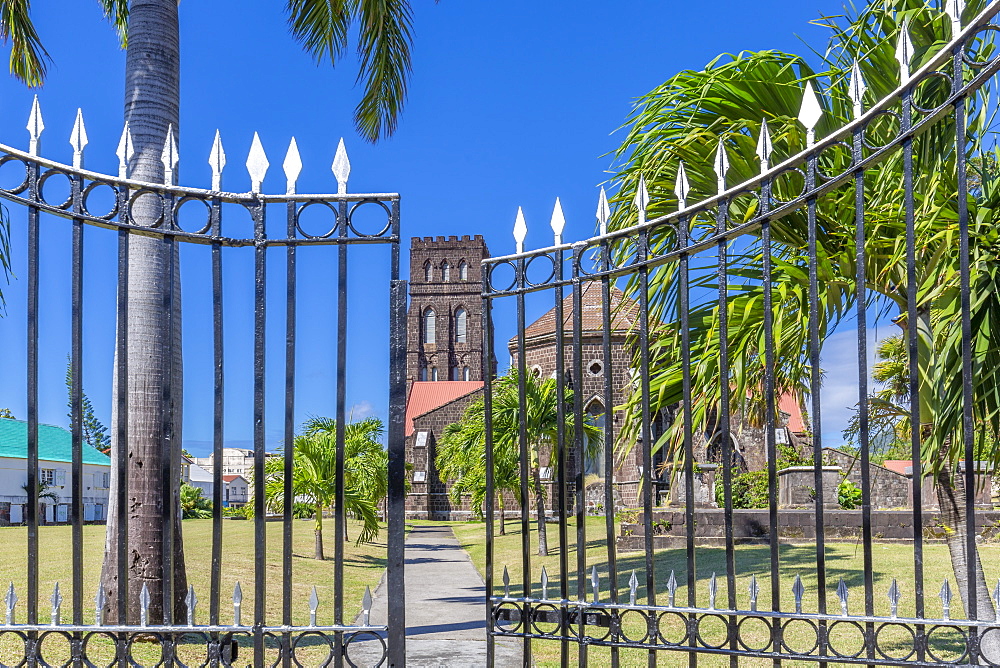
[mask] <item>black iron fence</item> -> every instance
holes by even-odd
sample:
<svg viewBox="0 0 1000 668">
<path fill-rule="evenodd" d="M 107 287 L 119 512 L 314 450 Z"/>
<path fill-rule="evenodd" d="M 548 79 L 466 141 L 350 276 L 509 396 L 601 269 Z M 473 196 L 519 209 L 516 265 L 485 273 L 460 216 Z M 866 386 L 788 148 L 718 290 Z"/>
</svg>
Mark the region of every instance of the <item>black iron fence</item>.
<svg viewBox="0 0 1000 668">
<path fill-rule="evenodd" d="M 580 243 L 562 243 L 563 214 L 558 204 L 552 218 L 555 246 L 524 252 L 525 224 L 520 211 L 514 230 L 518 253 L 484 262 L 484 351 L 505 331 L 491 314 L 497 302 L 515 302 L 516 326 L 508 344 L 522 408 L 534 387 L 549 384 L 560 397 L 551 427 L 539 428 L 522 415 L 520 429 L 504 431 L 492 423 L 496 388 L 487 384 L 487 575 L 489 640 L 523 642 L 525 666 L 541 653 L 560 664 L 737 665 L 1000 665 L 1000 595 L 989 483 L 997 456 L 997 250 L 993 203 L 996 160 L 988 128 L 995 105 L 988 92 L 1000 65 L 994 49 L 996 2 L 963 13 L 964 3 L 949 2 L 916 15 L 913 29 L 921 31 L 916 50 L 906 22 L 885 28 L 900 71 L 896 90 L 877 102 L 867 98 L 862 66 L 796 86 L 803 99 L 798 119 L 776 119 L 719 136 L 713 170 L 676 163 L 634 168 L 622 182 L 614 214 L 602 190 L 597 216 L 601 234 Z M 881 451 L 875 426 L 888 402 L 871 398 L 870 329 L 892 318 L 901 337 L 901 388 L 894 396 L 894 438 L 903 444 L 905 470 L 893 471 L 872 461 Z M 834 453 L 824 443 L 823 375 L 856 378 L 854 451 Z M 821 350 L 837 323 L 854 321 L 857 368 L 824 368 Z M 520 538 L 499 538 L 494 530 L 496 495 L 511 492 L 520 499 Z M 754 472 L 763 503 L 740 507 L 736 478 Z M 730 158 L 738 152 L 744 169 L 755 152 L 760 174 L 728 186 Z M 536 516 L 559 520 L 548 529 L 551 557 L 537 556 Z M 767 123 L 779 128 L 786 146 L 801 145 L 777 160 Z M 906 481 L 898 501 L 880 503 L 890 475 Z M 540 492 L 535 468 L 552 473 Z M 622 491 L 622 481 L 635 481 L 631 498 Z M 894 78 L 896 73 L 868 70 L 866 75 Z M 588 423 L 604 437 L 585 434 Z M 664 213 L 647 221 L 650 207 Z"/>
</svg>

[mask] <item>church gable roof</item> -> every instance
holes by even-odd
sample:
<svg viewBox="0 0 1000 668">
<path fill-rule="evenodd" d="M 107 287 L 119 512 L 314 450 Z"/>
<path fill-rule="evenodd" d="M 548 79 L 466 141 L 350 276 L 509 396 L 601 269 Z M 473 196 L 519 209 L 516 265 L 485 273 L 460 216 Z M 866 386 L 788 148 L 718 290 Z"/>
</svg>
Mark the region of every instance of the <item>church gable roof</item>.
<svg viewBox="0 0 1000 668">
<path fill-rule="evenodd" d="M 582 313 L 581 320 L 581 332 L 603 331 L 603 292 L 601 284 L 597 281 L 589 281 L 584 284 L 581 296 Z M 637 323 L 640 312 L 639 304 L 628 297 L 618 288 L 610 287 L 610 304 L 611 328 L 613 332 L 624 333 L 628 331 Z M 525 336 L 530 339 L 538 337 L 553 336 L 556 331 L 557 320 L 555 306 L 528 326 L 525 331 Z M 563 316 L 564 334 L 567 338 L 572 335 L 574 325 L 573 296 L 572 292 L 563 299 Z M 516 344 L 517 336 L 511 338 L 511 344 Z"/>
</svg>

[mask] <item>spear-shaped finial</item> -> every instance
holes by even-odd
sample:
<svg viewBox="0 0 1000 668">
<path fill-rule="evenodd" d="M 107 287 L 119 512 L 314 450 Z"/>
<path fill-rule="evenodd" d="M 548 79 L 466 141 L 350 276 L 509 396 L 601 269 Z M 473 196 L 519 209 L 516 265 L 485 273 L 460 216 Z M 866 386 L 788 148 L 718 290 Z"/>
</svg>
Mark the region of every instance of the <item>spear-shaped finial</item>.
<svg viewBox="0 0 1000 668">
<path fill-rule="evenodd" d="M 233 597 L 232 597 L 234 609 L 234 626 L 241 626 L 241 606 L 243 597 L 240 582 L 237 581 L 234 587 Z"/>
<path fill-rule="evenodd" d="M 630 597 L 630 605 L 636 605 L 637 591 L 639 583 L 634 568 L 629 581 Z"/>
<path fill-rule="evenodd" d="M 675 607 L 675 597 L 678 584 L 675 575 L 675 571 L 671 570 L 667 583 L 668 597 L 668 603 L 669 607 Z"/>
<path fill-rule="evenodd" d="M 729 161 L 724 141 L 721 137 L 718 143 L 714 164 L 714 167 L 717 178 L 717 187 L 720 194 L 726 190 L 726 177 L 729 167 Z"/>
<path fill-rule="evenodd" d="M 807 145 L 810 146 L 815 142 L 815 129 L 819 121 L 822 117 L 823 111 L 811 80 L 806 80 L 803 90 L 803 97 L 798 116 L 799 120 L 806 129 L 807 137 Z"/>
<path fill-rule="evenodd" d="M 78 108 L 78 111 L 74 123 L 69 142 L 73 149 L 73 167 L 79 169 L 83 167 L 83 151 L 85 147 L 89 142 L 82 114 L 82 109 Z"/>
<path fill-rule="evenodd" d="M 347 184 L 351 169 L 350 163 L 343 138 L 341 138 L 338 145 L 332 166 L 332 170 L 338 185 L 338 194 L 347 194 Z"/>
<path fill-rule="evenodd" d="M 898 605 L 902 596 L 896 580 L 894 578 L 888 591 L 888 597 L 890 601 L 891 613 L 891 618 L 896 618 L 898 614 Z"/>
<path fill-rule="evenodd" d="M 29 153 L 33 155 L 38 155 L 40 148 L 40 136 L 45 128 L 37 95 L 35 95 L 33 101 L 26 128 L 29 133 Z"/>
<path fill-rule="evenodd" d="M 296 183 L 302 168 L 302 163 L 296 140 L 292 137 L 282 165 L 284 173 L 286 177 L 286 192 L 289 194 L 295 193 Z"/>
<path fill-rule="evenodd" d="M 190 585 L 185 601 L 187 609 L 187 616 L 188 626 L 195 626 L 195 618 L 196 608 L 198 601 L 195 591 L 194 586 Z"/>
<path fill-rule="evenodd" d="M 964 0 L 946 0 L 945 10 L 951 20 L 952 30 L 951 36 L 953 40 L 961 31 L 961 20 L 965 5 Z"/>
<path fill-rule="evenodd" d="M 178 147 L 173 129 L 172 122 L 168 127 L 161 156 L 161 160 L 164 166 L 164 184 L 171 185 L 175 183 L 176 171 L 179 162 Z"/>
<path fill-rule="evenodd" d="M 760 132 L 756 148 L 756 152 L 760 162 L 761 173 L 766 172 L 769 168 L 769 158 L 773 149 L 771 138 L 766 119 L 762 119 Z"/>
<path fill-rule="evenodd" d="M 749 587 L 748 586 L 750 601 L 750 607 L 751 611 L 757 611 L 757 604 L 759 593 L 759 587 L 754 573 L 751 576 Z"/>
<path fill-rule="evenodd" d="M 95 626 L 101 626 L 103 623 L 103 610 L 106 603 L 106 597 L 103 586 L 99 585 L 94 599 L 95 609 Z"/>
<path fill-rule="evenodd" d="M 802 601 L 805 591 L 800 575 L 797 574 L 793 584 L 792 591 L 795 601 L 795 607 L 797 615 L 802 613 Z"/>
<path fill-rule="evenodd" d="M 314 584 L 309 600 L 310 618 L 310 626 L 317 627 L 317 612 L 319 604 L 318 592 Z"/>
<path fill-rule="evenodd" d="M 504 598 L 510 598 L 510 578 L 509 571 L 506 565 L 502 576 L 502 580 L 504 587 Z"/>
<path fill-rule="evenodd" d="M 565 225 L 565 219 L 560 200 L 557 196 L 550 221 L 550 226 L 554 234 L 554 244 L 558 245 L 562 244 L 562 235 Z"/>
<path fill-rule="evenodd" d="M 599 575 L 597 570 L 596 565 L 592 565 L 591 581 L 593 596 L 593 602 L 598 604 L 599 600 L 600 582 Z"/>
<path fill-rule="evenodd" d="M 640 174 L 635 194 L 634 203 L 638 212 L 638 224 L 641 225 L 645 223 L 650 198 L 644 176 Z"/>
<path fill-rule="evenodd" d="M 373 598 L 370 591 L 370 587 L 366 586 L 365 593 L 362 600 L 362 625 L 367 627 L 370 623 L 370 616 L 373 603 Z"/>
<path fill-rule="evenodd" d="M 913 45 L 909 33 L 909 20 L 907 17 L 901 25 L 895 52 L 896 58 L 900 65 L 900 80 L 901 84 L 907 83 L 910 78 L 910 65 L 913 54 Z"/>
<path fill-rule="evenodd" d="M 597 221 L 599 225 L 599 234 L 606 234 L 607 230 L 607 224 L 611 213 L 610 208 L 606 194 L 605 189 L 601 187 L 599 196 L 599 200 L 596 215 Z"/>
<path fill-rule="evenodd" d="M 840 602 L 842 615 L 846 617 L 849 615 L 848 606 L 849 590 L 842 576 L 840 577 L 838 586 L 836 592 Z"/>
<path fill-rule="evenodd" d="M 246 167 L 251 178 L 251 192 L 256 193 L 260 193 L 263 180 L 269 167 L 269 162 L 264 151 L 259 135 L 255 132 L 246 163 Z"/>
<path fill-rule="evenodd" d="M 128 177 L 128 167 L 134 153 L 134 147 L 130 130 L 129 124 L 126 120 L 116 153 L 119 160 L 119 171 L 118 176 L 123 179 Z"/>
<path fill-rule="evenodd" d="M 950 605 L 952 598 L 952 594 L 949 582 L 947 578 L 944 581 L 940 591 L 939 596 L 942 602 L 942 606 L 943 610 L 942 614 L 942 618 L 946 620 L 950 619 Z"/>
<path fill-rule="evenodd" d="M 61 594 L 58 581 L 56 582 L 54 588 L 53 593 L 50 599 L 51 605 L 51 625 L 56 626 L 60 624 L 61 605 L 63 598 Z"/>
<path fill-rule="evenodd" d="M 675 193 L 678 199 L 678 210 L 683 210 L 686 206 L 686 202 L 690 187 L 686 174 L 684 162 L 679 161 L 675 184 Z"/>
<path fill-rule="evenodd" d="M 18 600 L 15 590 L 13 582 L 11 582 L 5 598 L 6 610 L 6 625 L 12 625 L 15 621 L 14 612 L 16 604 Z"/>
<path fill-rule="evenodd" d="M 148 614 L 150 602 L 150 593 L 146 582 L 144 580 L 140 593 L 140 625 L 144 627 L 148 625 Z"/>
<path fill-rule="evenodd" d="M 221 140 L 221 135 L 217 128 L 213 142 L 209 158 L 209 163 L 212 170 L 212 189 L 216 191 L 221 191 L 221 176 L 226 163 L 226 157 Z"/>
<path fill-rule="evenodd" d="M 853 111 L 855 119 L 860 117 L 863 112 L 863 97 L 867 89 L 867 85 L 863 77 L 859 63 L 856 59 L 852 66 L 849 82 L 849 92 L 853 105 Z"/>
<path fill-rule="evenodd" d="M 548 584 L 549 580 L 545 566 L 542 566 L 540 582 L 541 580 L 541 592 L 543 601 L 548 599 Z"/>
<path fill-rule="evenodd" d="M 516 244 L 516 252 L 521 254 L 524 250 L 524 243 L 527 233 L 527 229 L 523 213 L 522 208 L 518 206 L 518 209 L 513 230 L 513 234 Z"/>
<path fill-rule="evenodd" d="M 709 607 L 714 610 L 716 607 L 716 601 L 718 585 L 717 582 L 717 577 L 715 572 L 713 572 L 709 582 Z"/>
</svg>

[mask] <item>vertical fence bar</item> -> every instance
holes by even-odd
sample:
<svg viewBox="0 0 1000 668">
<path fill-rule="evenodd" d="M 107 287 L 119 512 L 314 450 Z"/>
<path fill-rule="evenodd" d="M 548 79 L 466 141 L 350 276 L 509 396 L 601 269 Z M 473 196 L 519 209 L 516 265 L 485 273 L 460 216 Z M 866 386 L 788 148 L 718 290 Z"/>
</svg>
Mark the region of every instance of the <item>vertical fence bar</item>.
<svg viewBox="0 0 1000 668">
<path fill-rule="evenodd" d="M 574 449 L 577 460 L 577 469 L 575 502 L 576 506 L 577 596 L 577 600 L 581 605 L 586 601 L 587 563 L 585 475 L 586 449 L 586 440 L 583 434 L 584 413 L 582 341 L 582 293 L 584 289 L 581 274 L 585 244 L 581 243 L 574 246 L 573 253 L 572 315 L 573 337 L 573 366 L 571 377 L 574 387 L 574 422 L 582 427 L 574 431 Z M 588 645 L 582 642 L 578 647 L 578 665 L 586 667 L 588 658 Z M 580 637 L 584 637 L 585 631 L 584 617 L 581 608 L 578 621 L 579 633 Z"/>
<path fill-rule="evenodd" d="M 344 593 L 343 588 L 344 539 L 347 529 L 347 520 L 345 504 L 345 445 L 347 338 L 347 308 L 348 228 L 348 205 L 346 201 L 341 201 L 338 208 L 339 236 L 338 254 L 337 343 L 336 402 L 335 528 L 336 532 L 335 547 L 334 624 L 343 624 Z M 335 667 L 343 667 L 344 649 L 342 631 L 335 635 Z"/>
<path fill-rule="evenodd" d="M 71 468 L 72 502 L 71 506 L 72 546 L 73 624 L 83 624 L 83 445 L 82 394 L 83 285 L 84 237 L 83 220 L 74 217 L 72 224 L 71 353 L 70 370 L 72 463 Z M 74 176 L 71 180 L 73 211 L 79 214 L 82 210 L 82 177 Z M 82 653 L 82 634 L 74 633 L 74 665 L 80 665 Z"/>
<path fill-rule="evenodd" d="M 388 515 L 387 582 L 390 595 L 388 605 L 388 665 L 392 668 L 402 668 L 406 665 L 405 574 L 405 516 L 406 470 L 405 431 L 407 334 L 406 330 L 407 282 L 400 279 L 400 202 L 396 198 L 391 205 L 393 240 L 391 248 L 390 289 L 390 368 L 388 446 L 388 498 L 386 507 Z"/>
<path fill-rule="evenodd" d="M 162 440 L 160 453 L 162 506 L 164 521 L 161 529 L 163 538 L 162 571 L 162 623 L 169 625 L 175 621 L 174 610 L 176 541 L 180 540 L 175 531 L 177 525 L 174 513 L 174 491 L 179 481 L 174 475 L 175 426 L 174 395 L 174 357 L 180 353 L 175 344 L 174 336 L 175 318 L 175 285 L 177 268 L 175 263 L 176 241 L 172 235 L 164 235 L 162 239 L 162 251 L 167 259 L 167 284 L 162 297 L 164 355 L 163 372 L 163 387 L 161 415 Z M 166 663 L 170 666 L 173 656 L 173 639 L 168 637 L 163 643 L 163 652 Z M 167 195 L 163 199 L 164 224 L 168 226 L 167 220 L 168 212 L 173 210 L 172 196 Z"/>
<path fill-rule="evenodd" d="M 486 478 L 485 510 L 487 519 L 486 528 L 485 581 L 485 589 L 487 597 L 487 668 L 493 668 L 495 664 L 495 634 L 496 625 L 493 600 L 494 592 L 494 557 L 495 551 L 494 540 L 494 503 L 495 496 L 492 412 L 493 396 L 493 342 L 491 284 L 493 265 L 481 264 L 482 280 L 483 365 L 484 399 L 484 447 Z"/>
<path fill-rule="evenodd" d="M 253 431 L 254 453 L 254 541 L 255 545 L 254 586 L 254 665 L 264 665 L 264 640 L 262 628 L 266 622 L 266 564 L 267 560 L 266 541 L 265 464 L 265 381 L 266 287 L 266 259 L 267 255 L 265 219 L 265 204 L 256 201 L 250 208 L 254 224 L 255 287 L 254 292 L 254 332 Z"/>
<path fill-rule="evenodd" d="M 566 398 L 567 388 L 565 369 L 565 345 L 564 296 L 563 278 L 564 270 L 564 252 L 561 248 L 554 251 L 555 287 L 554 295 L 555 303 L 555 361 L 557 408 L 557 435 L 556 444 L 557 500 L 555 504 L 558 514 L 559 566 L 560 599 L 565 602 L 569 597 L 568 562 L 568 524 L 566 476 L 568 463 L 566 453 L 567 448 L 565 428 L 566 418 Z M 567 668 L 569 663 L 569 649 L 567 608 L 564 603 L 560 608 L 560 666 Z M 580 431 L 583 427 L 582 423 L 575 423 L 573 428 Z"/>
<path fill-rule="evenodd" d="M 525 352 L 525 307 L 526 265 L 522 256 L 516 260 L 517 316 L 517 352 L 518 404 L 520 408 L 518 440 L 519 445 L 521 508 L 521 537 L 522 595 L 526 600 L 532 596 L 531 585 L 530 535 L 529 466 L 530 457 L 527 434 L 526 413 L 528 408 L 526 392 L 527 374 Z M 523 665 L 527 666 L 531 665 L 531 638 L 527 635 L 523 638 Z M 525 602 L 522 608 L 522 618 L 526 630 L 530 629 L 529 622 L 531 609 L 529 603 Z"/>
<path fill-rule="evenodd" d="M 128 612 L 129 591 L 127 558 L 129 545 L 128 526 L 128 333 L 129 231 L 120 228 L 118 236 L 116 339 L 116 351 L 115 366 L 116 388 L 115 439 L 113 451 L 115 456 L 115 507 L 117 526 L 116 584 L 117 608 L 117 617 L 114 621 L 120 625 L 138 621 L 129 619 Z M 117 639 L 118 663 L 119 668 L 127 668 L 128 664 L 126 653 L 128 635 L 122 632 Z M 120 206 L 124 209 L 124 203 L 127 199 L 127 191 L 119 191 Z M 122 217 L 124 221 L 127 215 L 123 212 Z"/>
<path fill-rule="evenodd" d="M 653 525 L 653 498 L 652 479 L 654 474 L 652 459 L 652 452 L 654 445 L 651 427 L 650 402 L 649 293 L 648 277 L 649 231 L 645 229 L 639 232 L 637 254 L 639 266 L 639 346 L 640 372 L 642 460 L 641 492 L 643 500 L 644 548 L 645 581 L 647 605 L 656 606 L 655 567 Z M 647 664 L 649 668 L 656 668 L 656 652 L 650 649 L 647 655 Z"/>
<path fill-rule="evenodd" d="M 614 396 L 612 383 L 614 362 L 611 350 L 612 317 L 611 310 L 611 277 L 606 272 L 601 278 L 602 355 L 603 363 L 604 447 L 603 455 L 604 463 L 604 504 L 606 551 L 608 560 L 609 578 L 609 598 L 612 605 L 618 604 L 618 579 L 615 537 L 614 462 Z M 610 243 L 606 241 L 601 244 L 602 268 L 605 272 L 611 270 L 611 250 Z M 619 648 L 613 645 L 610 650 L 611 668 L 617 668 L 619 664 Z"/>
<path fill-rule="evenodd" d="M 694 480 L 693 421 L 691 402 L 692 394 L 690 324 L 690 285 L 690 256 L 685 250 L 678 258 L 679 274 L 678 305 L 681 334 L 683 420 L 685 495 L 686 567 L 687 599 L 689 608 L 697 607 L 697 590 L 694 501 Z M 689 244 L 688 230 L 689 218 L 681 217 L 678 222 L 678 246 L 685 249 Z M 692 668 L 698 664 L 698 654 L 693 649 L 688 654 L 689 664 Z M 694 648 L 697 644 L 696 638 L 690 637 L 689 644 Z M 695 615 L 689 615 L 689 626 L 695 623 Z"/>
<path fill-rule="evenodd" d="M 296 245 L 291 241 L 286 249 L 285 360 L 285 383 L 282 496 L 283 502 L 282 543 L 282 624 L 292 625 L 292 588 L 293 576 L 292 553 L 293 529 L 293 509 L 294 497 L 292 487 L 292 480 L 294 473 L 294 425 L 296 358 L 296 302 L 297 296 Z M 286 204 L 287 223 L 286 234 L 289 240 L 296 239 L 296 213 L 297 205 L 293 200 Z M 289 632 L 283 638 L 282 666 L 289 668 L 292 662 L 291 649 L 292 636 Z"/>
<path fill-rule="evenodd" d="M 217 240 L 211 244 L 212 290 L 213 375 L 213 486 L 212 545 L 210 587 L 210 624 L 218 624 L 220 615 L 222 552 L 223 461 L 224 433 L 224 332 L 223 299 L 222 246 Z M 212 233 L 217 239 L 221 234 L 221 201 L 216 197 L 212 203 Z"/>
<path fill-rule="evenodd" d="M 27 351 L 27 484 L 28 488 L 27 501 L 27 587 L 28 591 L 26 607 L 28 624 L 38 624 L 38 557 L 39 553 L 38 514 L 38 484 L 39 480 L 38 439 L 38 350 L 39 260 L 39 211 L 37 207 L 28 205 L 28 220 Z M 29 197 L 34 203 L 40 200 L 39 183 L 39 165 L 33 162 L 28 164 Z M 28 666 L 36 666 L 37 658 L 33 649 L 38 635 L 32 632 L 29 636 Z"/>
</svg>

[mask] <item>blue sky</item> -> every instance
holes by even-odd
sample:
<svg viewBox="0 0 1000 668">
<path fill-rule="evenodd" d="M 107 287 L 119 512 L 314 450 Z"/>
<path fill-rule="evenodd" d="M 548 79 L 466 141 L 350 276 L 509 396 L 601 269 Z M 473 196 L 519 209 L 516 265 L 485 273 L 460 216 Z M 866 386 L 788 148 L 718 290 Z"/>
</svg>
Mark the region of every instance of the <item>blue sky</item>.
<svg viewBox="0 0 1000 668">
<path fill-rule="evenodd" d="M 351 115 L 361 92 L 354 85 L 354 62 L 317 66 L 288 36 L 281 3 L 250 0 L 181 3 L 182 87 L 180 183 L 208 188 L 210 175 L 207 158 L 215 130 L 220 129 L 229 160 L 222 186 L 235 192 L 250 189 L 244 163 L 254 131 L 259 132 L 272 166 L 263 189 L 283 193 L 280 165 L 290 137 L 296 136 L 304 165 L 298 192 L 335 190 L 330 167 L 338 139 L 344 136 L 352 164 L 350 192 L 400 192 L 403 236 L 482 234 L 495 255 L 513 252 L 511 231 L 517 206 L 523 206 L 529 227 L 528 248 L 550 244 L 548 219 L 555 196 L 560 196 L 567 218 L 566 240 L 582 239 L 593 233 L 597 192 L 623 133 L 616 133 L 636 98 L 682 69 L 701 67 L 719 53 L 763 49 L 807 52 L 799 36 L 819 47 L 827 31 L 808 22 L 841 7 L 832 0 L 687 3 L 646 0 L 633 2 L 535 1 L 415 0 L 415 43 L 410 97 L 396 136 L 373 147 L 354 134 Z M 46 85 L 38 92 L 46 122 L 42 153 L 51 159 L 70 161 L 68 138 L 77 107 L 82 107 L 90 140 L 85 165 L 94 170 L 117 173 L 115 150 L 121 132 L 124 56 L 95 2 L 48 0 L 33 7 L 40 33 L 54 61 Z M 366 248 L 352 264 L 348 403 L 358 416 L 386 414 L 386 291 L 384 253 Z M 335 281 L 327 248 L 303 255 L 300 271 L 300 347 L 297 417 L 334 414 Z M 65 425 L 64 359 L 68 351 L 68 227 L 64 220 L 44 220 L 41 420 Z M 184 268 L 186 389 L 184 442 L 197 454 L 207 450 L 212 433 L 206 249 L 185 249 Z M 233 445 L 247 445 L 251 435 L 252 257 L 237 250 L 226 267 L 227 351 L 226 439 Z M 113 240 L 99 229 L 87 234 L 85 389 L 102 419 L 109 423 L 111 346 L 114 327 Z M 24 417 L 24 307 L 23 212 L 13 209 L 16 280 L 8 287 L 8 317 L 0 321 L 0 350 L 4 351 L 0 404 Z M 278 442 L 281 426 L 283 257 L 277 253 L 271 259 L 267 432 L 270 447 Z M 0 143 L 27 148 L 26 121 L 32 94 L 12 78 L 0 76 Z M 824 398 L 829 398 L 825 434 L 836 442 L 857 384 L 848 378 L 828 377 Z M 853 333 L 844 330 L 828 352 L 824 367 L 839 369 L 852 362 Z M 513 334 L 508 312 L 499 313 L 498 342 Z M 11 174 L 0 168 L 0 184 L 10 184 Z M 529 317 L 547 308 L 537 303 Z"/>
</svg>

